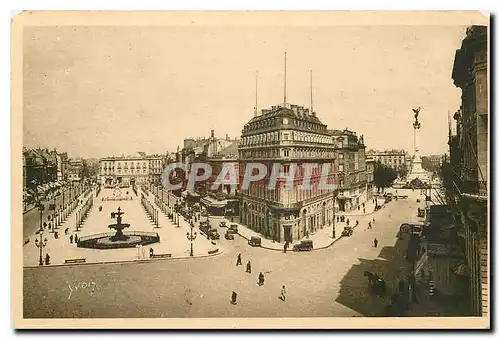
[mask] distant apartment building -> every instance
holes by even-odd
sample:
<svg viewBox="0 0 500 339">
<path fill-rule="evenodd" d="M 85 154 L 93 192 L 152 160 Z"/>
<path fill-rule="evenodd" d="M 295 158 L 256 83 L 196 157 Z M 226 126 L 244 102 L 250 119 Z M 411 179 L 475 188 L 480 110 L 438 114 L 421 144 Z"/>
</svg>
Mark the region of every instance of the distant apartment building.
<svg viewBox="0 0 500 339">
<path fill-rule="evenodd" d="M 429 172 L 438 173 L 443 163 L 444 157 L 444 155 L 426 155 L 428 156 L 423 156 L 421 157 L 422 161 L 422 167 Z"/>
<path fill-rule="evenodd" d="M 367 200 L 372 200 L 373 198 L 374 191 L 375 187 L 374 180 L 375 160 L 372 156 L 367 156 L 366 159 L 366 171 L 367 191 Z"/>
<path fill-rule="evenodd" d="M 211 130 L 210 137 L 206 137 L 194 139 L 190 138 L 184 140 L 184 147 L 180 152 L 179 160 L 187 165 L 189 173 L 192 163 L 201 163 L 209 165 L 211 169 L 210 177 L 204 180 L 195 182 L 193 189 L 185 190 L 188 182 L 188 178 L 185 171 L 177 171 L 179 177 L 184 183 L 181 194 L 189 203 L 201 203 L 213 215 L 235 215 L 239 214 L 239 198 L 237 197 L 239 180 L 238 167 L 238 147 L 240 140 L 230 138 L 228 134 L 223 138 L 216 137 L 214 130 Z M 220 176 L 226 174 L 224 179 Z M 229 173 L 236 174 L 231 176 Z"/>
<path fill-rule="evenodd" d="M 411 157 L 407 154 L 405 150 L 387 150 L 383 151 L 371 150 L 366 153 L 373 158 L 375 162 L 379 162 L 382 164 L 392 168 L 396 170 L 396 171 L 405 169 L 409 169 L 408 164 L 411 160 Z"/>
<path fill-rule="evenodd" d="M 355 132 L 346 130 L 333 130 L 328 132 L 332 137 L 332 142 L 335 147 L 336 158 L 338 163 L 339 183 L 337 199 L 338 206 L 340 211 L 349 211 L 353 209 L 361 209 L 361 204 L 367 201 L 367 193 L 366 162 L 365 147 L 363 137 L 357 137 Z"/>
<path fill-rule="evenodd" d="M 84 160 L 80 159 L 70 159 L 68 163 L 67 172 L 67 176 L 69 181 L 72 182 L 78 182 L 82 180 L 83 176 L 84 164 Z"/>
<path fill-rule="evenodd" d="M 152 183 L 156 184 L 160 183 L 165 163 L 165 156 L 159 155 L 147 155 L 141 152 L 134 156 L 111 157 L 103 158 L 99 161 L 100 173 L 100 182 L 105 187 L 114 187 L 116 186 L 127 187 L 131 185 L 147 185 Z"/>
</svg>

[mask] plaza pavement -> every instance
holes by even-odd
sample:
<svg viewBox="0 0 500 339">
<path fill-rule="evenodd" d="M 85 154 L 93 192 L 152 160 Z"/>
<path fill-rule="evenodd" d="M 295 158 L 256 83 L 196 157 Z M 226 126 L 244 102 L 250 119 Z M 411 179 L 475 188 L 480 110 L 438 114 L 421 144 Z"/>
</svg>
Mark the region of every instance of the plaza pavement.
<svg viewBox="0 0 500 339">
<path fill-rule="evenodd" d="M 49 269 L 24 268 L 23 292 L 24 318 L 88 318 L 145 317 L 149 318 L 166 317 L 328 317 L 383 316 L 385 308 L 400 279 L 407 277 L 411 266 L 404 258 L 405 240 L 400 241 L 396 236 L 400 225 L 416 213 L 417 203 L 412 199 L 400 200 L 392 202 L 376 213 L 376 222 L 372 229 L 358 228 L 351 237 L 341 238 L 332 246 L 324 250 L 310 252 L 268 251 L 249 246 L 244 238 L 237 237 L 233 240 L 221 240 L 225 245 L 224 253 L 216 257 L 179 260 L 148 261 L 147 265 L 135 263 L 118 263 L 106 265 L 60 266 Z M 387 281 L 388 293 L 383 297 L 370 296 L 368 282 L 362 273 L 366 270 L 378 274 Z M 84 283 L 95 282 L 95 290 L 86 289 L 70 290 L 70 286 Z M 286 285 L 288 291 L 287 300 L 283 302 L 277 299 L 282 285 Z M 257 286 L 258 272 L 264 272 L 266 281 L 264 286 Z M 231 291 L 238 292 L 238 305 L 230 305 Z M 236 266 L 236 255 L 242 254 L 243 266 Z M 246 261 L 252 262 L 252 273 L 245 273 Z M 374 236 L 380 241 L 377 249 L 373 247 Z"/>
<path fill-rule="evenodd" d="M 176 227 L 163 213 L 159 213 L 159 224 L 158 228 L 151 222 L 141 204 L 140 195 L 136 197 L 131 189 L 128 196 L 133 200 L 113 201 L 103 201 L 102 198 L 113 197 L 113 189 L 102 189 L 99 197 L 95 198 L 95 191 L 90 195 L 94 200 L 94 204 L 82 226 L 77 231 L 75 218 L 78 208 L 59 226 L 59 238 L 55 239 L 54 234 L 46 230 L 42 236 L 48 240 L 47 245 L 43 250 L 43 259 L 48 252 L 50 259 L 50 266 L 65 264 L 66 259 L 86 258 L 86 263 L 97 263 L 142 260 L 159 260 L 157 259 L 149 259 L 149 247 L 153 248 L 155 254 L 171 254 L 173 258 L 190 257 L 190 243 L 186 236 L 190 228 L 188 223 L 181 219 L 180 227 Z M 80 248 L 74 243 L 70 243 L 70 236 L 76 234 L 80 237 L 113 231 L 107 225 L 116 223 L 116 219 L 111 219 L 110 212 L 116 212 L 119 206 L 124 213 L 122 222 L 132 225 L 124 231 L 136 231 L 157 232 L 160 237 L 160 242 L 143 247 L 142 253 L 136 248 L 110 249 L 103 250 L 97 249 Z M 23 258 L 24 266 L 39 266 L 39 250 L 35 245 L 35 239 L 39 238 L 39 234 L 30 235 L 30 240 L 23 248 Z M 222 248 L 203 237 L 198 235 L 193 244 L 193 256 L 209 256 L 208 252 L 218 248 L 219 250 L 215 255 L 222 252 Z M 63 234 L 66 228 L 70 229 L 68 235 Z M 102 213 L 97 209 L 102 205 Z M 124 190 L 123 196 L 127 196 Z"/>
</svg>

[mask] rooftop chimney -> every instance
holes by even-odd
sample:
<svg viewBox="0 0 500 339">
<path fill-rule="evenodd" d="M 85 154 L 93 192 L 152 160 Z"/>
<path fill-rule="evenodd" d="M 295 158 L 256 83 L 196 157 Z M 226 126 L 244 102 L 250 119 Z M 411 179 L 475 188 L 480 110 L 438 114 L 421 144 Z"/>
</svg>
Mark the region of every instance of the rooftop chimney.
<svg viewBox="0 0 500 339">
<path fill-rule="evenodd" d="M 214 138 L 214 131 L 212 128 L 211 133 L 211 138 Z"/>
<path fill-rule="evenodd" d="M 314 117 L 316 117 L 316 112 L 313 112 L 310 114 Z"/>
</svg>

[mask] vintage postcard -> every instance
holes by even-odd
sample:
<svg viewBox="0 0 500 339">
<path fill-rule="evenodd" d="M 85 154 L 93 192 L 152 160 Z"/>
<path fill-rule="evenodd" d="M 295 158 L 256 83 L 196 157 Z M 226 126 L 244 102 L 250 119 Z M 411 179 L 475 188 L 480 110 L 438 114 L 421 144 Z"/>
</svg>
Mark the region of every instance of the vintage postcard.
<svg viewBox="0 0 500 339">
<path fill-rule="evenodd" d="M 12 18 L 12 207 L 13 309 L 15 328 L 384 328 L 418 328 L 485 329 L 490 328 L 489 107 L 489 16 L 477 12 L 25 12 Z"/>
</svg>

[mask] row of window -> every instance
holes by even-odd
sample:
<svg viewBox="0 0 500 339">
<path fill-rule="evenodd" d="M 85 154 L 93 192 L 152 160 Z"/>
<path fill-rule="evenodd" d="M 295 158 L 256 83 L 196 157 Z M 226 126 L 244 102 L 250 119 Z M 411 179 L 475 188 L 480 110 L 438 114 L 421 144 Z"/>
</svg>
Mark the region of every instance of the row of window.
<svg viewBox="0 0 500 339">
<path fill-rule="evenodd" d="M 320 188 L 319 183 L 311 183 L 311 189 L 299 189 L 296 185 L 293 190 L 282 189 L 280 190 L 275 189 L 269 190 L 266 185 L 258 183 L 252 183 L 247 190 L 242 191 L 244 193 L 257 198 L 278 202 L 286 204 L 291 204 L 320 196 L 333 191 L 324 188 Z M 343 182 L 341 179 L 338 184 L 338 188 L 343 187 Z"/>
<path fill-rule="evenodd" d="M 325 149 L 314 150 L 290 149 L 286 148 L 284 149 L 272 149 L 250 150 L 245 150 L 241 151 L 241 157 L 245 159 L 254 158 L 264 158 L 287 157 L 292 157 L 301 159 L 304 158 L 316 158 L 333 159 L 335 152 L 331 150 Z"/>
<path fill-rule="evenodd" d="M 302 132 L 294 131 L 276 131 L 272 132 L 249 136 L 243 137 L 241 141 L 241 145 L 245 146 L 252 145 L 264 144 L 272 142 L 281 141 L 297 141 L 313 143 L 332 144 L 338 144 L 336 140 L 329 136 L 313 133 Z M 343 146 L 343 142 L 340 142 L 341 147 Z"/>
<path fill-rule="evenodd" d="M 153 161 L 131 162 L 103 162 L 102 164 L 102 168 L 115 168 L 115 163 L 118 168 L 122 167 L 122 163 L 124 168 L 140 168 L 140 167 L 144 168 L 148 167 L 148 162 L 151 166 L 152 167 L 157 168 L 161 168 L 162 166 L 162 161 L 160 160 L 151 160 Z"/>
<path fill-rule="evenodd" d="M 311 130 L 322 131 L 326 131 L 326 126 L 297 119 L 293 119 L 274 117 L 263 120 L 244 126 L 244 131 L 249 131 L 258 130 L 264 128 L 269 128 L 274 126 L 278 126 L 282 124 L 285 125 L 292 125 Z"/>
<path fill-rule="evenodd" d="M 138 174 L 143 173 L 143 174 L 147 173 L 147 171 L 146 169 L 142 169 L 142 172 L 141 169 L 123 169 L 118 168 L 116 171 L 116 173 L 121 174 L 121 173 L 125 174 L 127 173 L 131 174 L 135 173 Z M 109 174 L 114 173 L 114 170 L 108 169 L 104 169 L 103 173 L 105 174 Z"/>
</svg>

